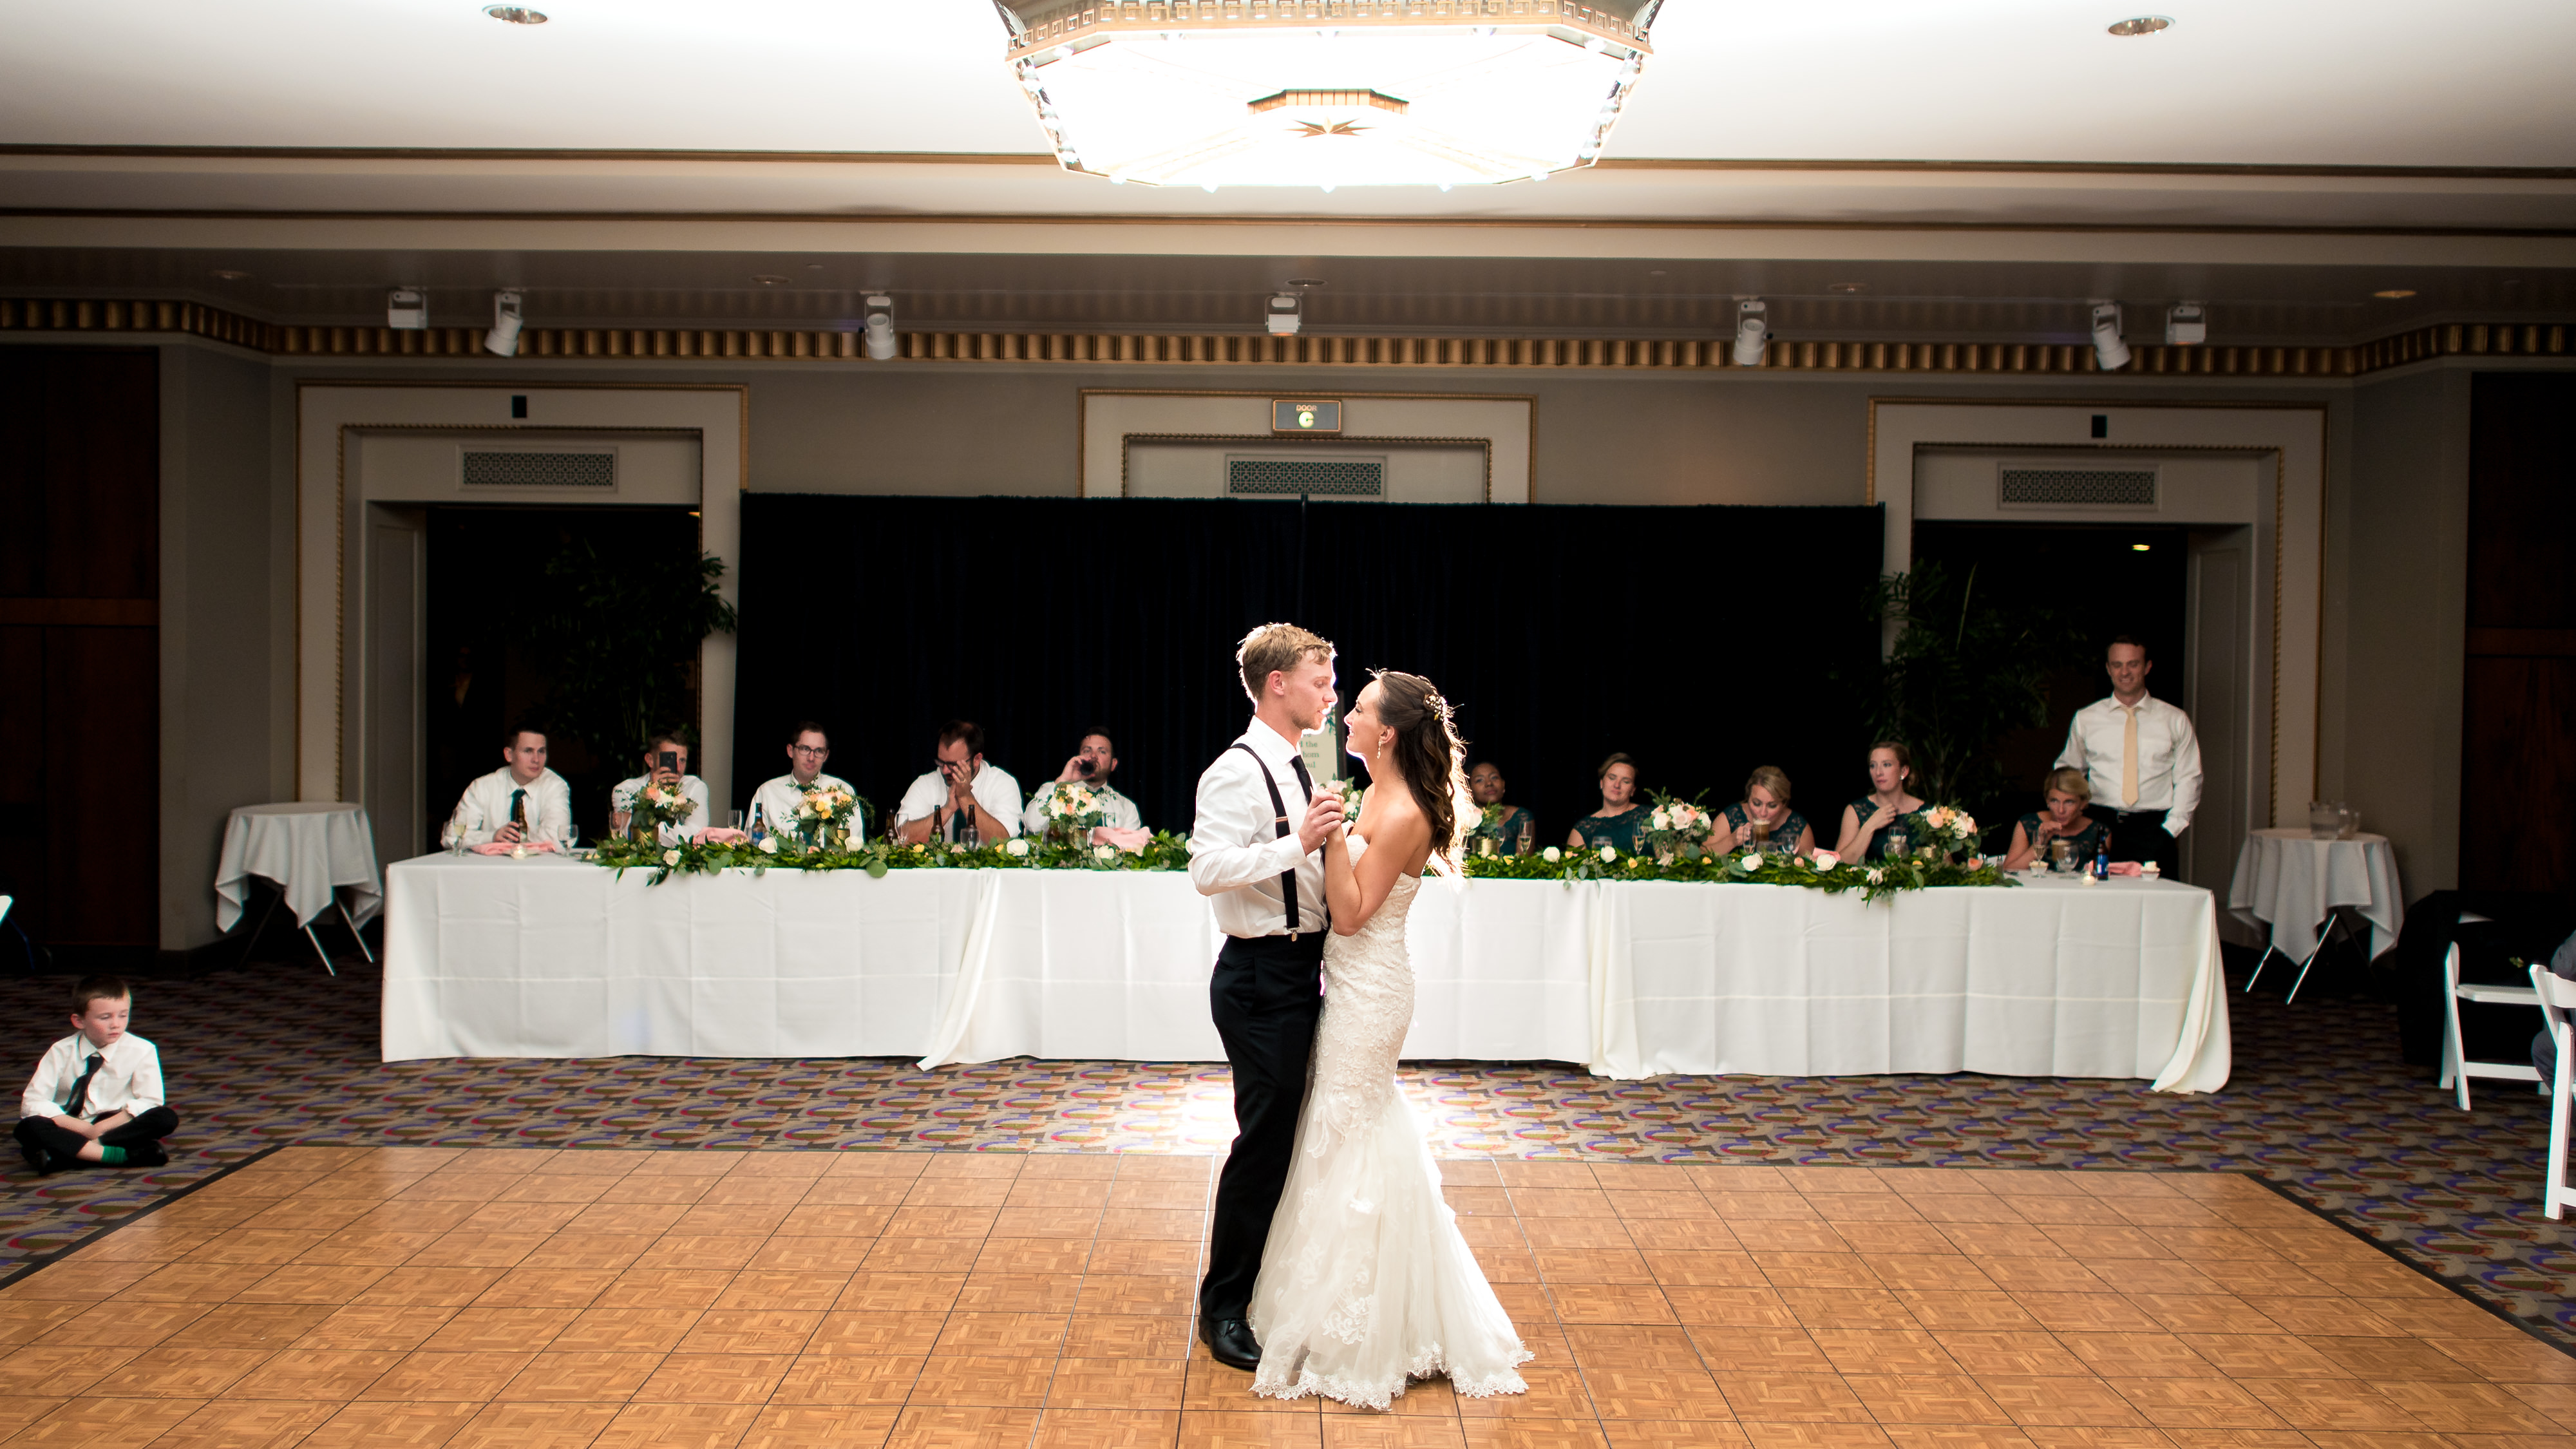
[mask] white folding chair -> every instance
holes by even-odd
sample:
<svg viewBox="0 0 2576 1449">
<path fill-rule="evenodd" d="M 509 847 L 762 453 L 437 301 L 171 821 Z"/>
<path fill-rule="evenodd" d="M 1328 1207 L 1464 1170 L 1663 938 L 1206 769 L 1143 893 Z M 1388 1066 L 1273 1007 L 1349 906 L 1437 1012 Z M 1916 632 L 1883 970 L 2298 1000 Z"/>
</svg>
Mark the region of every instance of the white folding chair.
<svg viewBox="0 0 2576 1449">
<path fill-rule="evenodd" d="M 2567 1180 L 2570 1120 L 2576 1113 L 2571 1081 L 2576 1079 L 2576 982 L 2556 976 L 2544 965 L 2536 962 L 2529 967 L 2534 990 L 2556 1049 L 2556 1068 L 2551 1090 L 2552 1105 L 2543 1208 L 2550 1219 L 2560 1219 L 2566 1207 L 2576 1206 L 2576 1187 Z"/>
<path fill-rule="evenodd" d="M 2450 1088 L 2456 1080 L 2458 1108 L 2470 1110 L 2469 1078 L 2473 1076 L 2493 1079 L 2538 1082 L 2538 1072 L 2527 1062 L 2472 1061 L 2464 1059 L 2459 1011 L 2459 1002 L 2539 1006 L 2539 996 L 2532 987 L 2462 983 L 2460 979 L 2460 948 L 2455 941 L 2448 949 L 2444 961 L 2446 1009 L 2441 1087 Z"/>
</svg>

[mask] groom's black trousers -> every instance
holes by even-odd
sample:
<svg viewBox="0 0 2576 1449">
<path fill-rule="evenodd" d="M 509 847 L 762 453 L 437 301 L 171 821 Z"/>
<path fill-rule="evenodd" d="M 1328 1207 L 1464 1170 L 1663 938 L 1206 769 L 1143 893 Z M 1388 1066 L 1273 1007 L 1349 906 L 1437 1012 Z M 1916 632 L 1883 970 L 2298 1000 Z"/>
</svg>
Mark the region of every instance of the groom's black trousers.
<svg viewBox="0 0 2576 1449">
<path fill-rule="evenodd" d="M 1290 937 L 1228 938 L 1218 957 L 1211 982 L 1211 1011 L 1231 1068 L 1238 1133 L 1219 1178 L 1212 1216 L 1208 1268 L 1200 1290 L 1200 1314 L 1209 1320 L 1245 1318 L 1269 1229 L 1293 1156 L 1295 1131 L 1307 1084 L 1313 1039 L 1321 1005 L 1321 960 L 1326 931 L 1317 930 Z"/>
</svg>

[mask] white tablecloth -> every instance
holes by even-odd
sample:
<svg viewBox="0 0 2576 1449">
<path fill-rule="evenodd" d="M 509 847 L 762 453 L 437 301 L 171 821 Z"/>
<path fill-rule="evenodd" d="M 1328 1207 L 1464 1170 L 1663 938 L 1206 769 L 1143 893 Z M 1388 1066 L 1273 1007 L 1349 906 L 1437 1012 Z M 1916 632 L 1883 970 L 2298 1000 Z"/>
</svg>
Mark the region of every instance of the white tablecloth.
<svg viewBox="0 0 2576 1449">
<path fill-rule="evenodd" d="M 2370 955 L 2374 959 L 2394 947 L 2403 924 L 2404 911 L 2401 884 L 2388 837 L 2363 833 L 2350 839 L 2317 839 L 2304 829 L 2262 829 L 2248 834 L 2232 880 L 2228 903 L 2231 913 L 2253 927 L 2270 926 L 2270 945 L 2295 960 L 2306 960 L 2316 949 L 2331 909 L 2353 907 L 2373 926 Z"/>
<path fill-rule="evenodd" d="M 373 850 L 371 826 L 363 807 L 350 803 L 300 802 L 238 807 L 231 812 L 214 882 L 217 928 L 228 933 L 243 914 L 251 876 L 278 884 L 300 927 L 308 925 L 332 904 L 336 889 L 352 923 L 362 924 L 382 909 L 384 893 Z"/>
<path fill-rule="evenodd" d="M 1005 1058 L 1179 1061 L 1223 1059 L 1207 1010 L 1207 975 L 1220 940 L 1207 905 L 1180 873 L 969 871 L 731 873 L 646 884 L 563 859 L 427 856 L 390 870 L 383 1050 L 387 1060 L 448 1056 L 919 1056 L 926 1064 Z M 2227 1078 L 2228 1043 L 2210 894 L 2172 884 L 1926 892 L 1876 906 L 1780 887 L 1480 881 L 1462 885 L 1433 879 L 1418 896 L 1412 923 L 1418 1014 L 1403 1055 L 1416 1060 L 1566 1060 L 1618 1077 L 1718 1071 L 1784 1075 L 1972 1070 L 2037 1075 L 2152 1077 L 2167 1090 L 2211 1090 Z"/>
</svg>

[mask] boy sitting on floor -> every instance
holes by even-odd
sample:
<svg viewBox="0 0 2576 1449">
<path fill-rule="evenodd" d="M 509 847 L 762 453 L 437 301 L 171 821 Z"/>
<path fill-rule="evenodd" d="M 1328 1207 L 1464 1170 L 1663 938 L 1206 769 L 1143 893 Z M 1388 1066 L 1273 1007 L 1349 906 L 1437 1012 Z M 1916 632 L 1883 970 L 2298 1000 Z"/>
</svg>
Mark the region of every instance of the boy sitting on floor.
<svg viewBox="0 0 2576 1449">
<path fill-rule="evenodd" d="M 42 1175 L 84 1162 L 113 1165 L 161 1166 L 169 1160 L 159 1141 L 175 1129 L 178 1119 L 163 1102 L 164 1085 L 156 1047 L 147 1040 L 126 1032 L 131 1006 L 129 987 L 116 976 L 82 979 L 73 997 L 75 1033 L 53 1044 L 37 1067 L 22 1096 L 22 1115 L 14 1134 L 29 1165 Z"/>
</svg>

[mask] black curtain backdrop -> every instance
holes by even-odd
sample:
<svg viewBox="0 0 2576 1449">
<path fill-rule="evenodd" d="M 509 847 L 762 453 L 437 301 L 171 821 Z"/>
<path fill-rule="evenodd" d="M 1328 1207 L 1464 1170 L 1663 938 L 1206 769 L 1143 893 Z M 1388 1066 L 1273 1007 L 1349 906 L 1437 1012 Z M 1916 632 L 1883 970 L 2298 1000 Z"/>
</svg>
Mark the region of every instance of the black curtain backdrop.
<svg viewBox="0 0 2576 1449">
<path fill-rule="evenodd" d="M 1488 506 L 751 494 L 743 501 L 735 807 L 785 766 L 785 730 L 800 717 L 826 724 L 838 773 L 883 813 L 931 763 L 938 724 L 962 716 L 984 726 L 987 758 L 1033 790 L 1056 775 L 1088 726 L 1107 729 L 1122 763 L 1116 779 L 1154 828 L 1188 829 L 1198 775 L 1250 720 L 1231 656 L 1243 633 L 1266 621 L 1295 621 L 1335 642 L 1346 701 L 1378 666 L 1425 674 L 1452 700 L 1472 758 L 1493 758 L 1550 842 L 1599 804 L 1593 770 L 1614 749 L 1637 756 L 1644 786 L 1731 803 L 1755 765 L 1780 765 L 1828 848 L 1843 804 L 1866 790 L 1865 735 L 1844 684 L 1877 648 L 1860 602 L 1880 563 L 1879 508 Z"/>
</svg>

